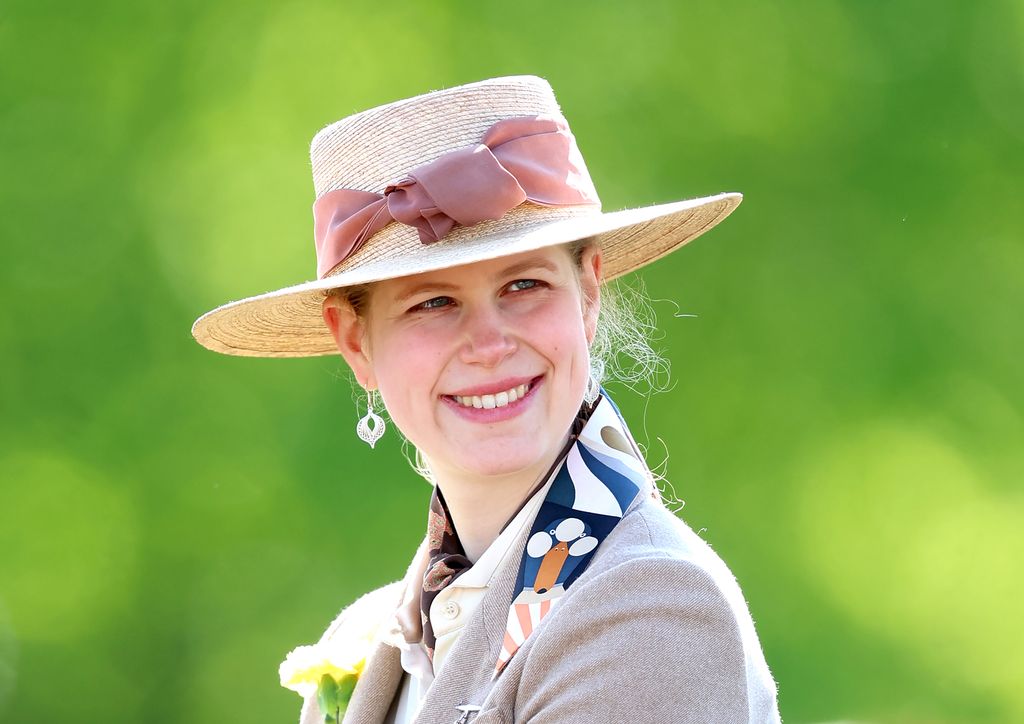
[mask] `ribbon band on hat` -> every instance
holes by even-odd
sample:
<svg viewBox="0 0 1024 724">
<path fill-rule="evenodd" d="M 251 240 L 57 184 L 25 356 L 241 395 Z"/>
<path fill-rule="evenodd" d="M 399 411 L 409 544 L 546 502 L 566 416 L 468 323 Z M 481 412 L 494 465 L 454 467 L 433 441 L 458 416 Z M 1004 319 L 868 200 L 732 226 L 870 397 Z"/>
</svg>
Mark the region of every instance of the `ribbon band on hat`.
<svg viewBox="0 0 1024 724">
<path fill-rule="evenodd" d="M 601 205 L 566 120 L 553 116 L 525 116 L 501 120 L 489 128 L 480 144 L 450 152 L 409 172 L 406 177 L 387 186 L 383 194 L 346 188 L 325 192 L 313 205 L 318 278 L 322 279 L 361 247 L 367 239 L 393 221 L 416 227 L 421 243 L 430 244 L 443 238 L 455 225 L 470 226 L 485 220 L 495 220 L 526 201 L 543 206 Z"/>
</svg>

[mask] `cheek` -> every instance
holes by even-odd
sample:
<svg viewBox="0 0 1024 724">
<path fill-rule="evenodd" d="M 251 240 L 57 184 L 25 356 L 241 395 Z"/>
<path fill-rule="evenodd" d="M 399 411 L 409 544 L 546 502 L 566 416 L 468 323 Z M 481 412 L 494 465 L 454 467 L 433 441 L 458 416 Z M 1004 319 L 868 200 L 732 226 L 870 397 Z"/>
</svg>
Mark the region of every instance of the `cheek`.
<svg viewBox="0 0 1024 724">
<path fill-rule="evenodd" d="M 582 365 L 585 369 L 589 359 L 585 324 L 578 306 L 573 299 L 552 306 L 541 314 L 533 315 L 531 323 L 531 337 L 545 356 L 565 367 L 568 363 L 573 368 Z"/>
<path fill-rule="evenodd" d="M 379 389 L 391 417 L 399 427 L 405 428 L 411 426 L 437 384 L 441 356 L 434 336 L 407 331 L 400 335 L 380 336 L 374 340 L 373 351 L 374 361 L 373 365 Z"/>
</svg>

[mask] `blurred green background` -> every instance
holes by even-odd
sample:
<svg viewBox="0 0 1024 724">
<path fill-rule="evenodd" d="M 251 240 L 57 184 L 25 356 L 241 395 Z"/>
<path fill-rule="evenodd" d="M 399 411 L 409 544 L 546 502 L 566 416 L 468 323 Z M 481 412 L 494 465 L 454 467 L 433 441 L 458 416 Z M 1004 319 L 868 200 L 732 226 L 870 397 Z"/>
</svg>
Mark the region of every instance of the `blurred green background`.
<svg viewBox="0 0 1024 724">
<path fill-rule="evenodd" d="M 354 111 L 422 92 L 502 74 L 536 73 L 553 83 L 608 210 L 738 189 L 747 199 L 726 224 L 643 273 L 672 363 L 673 389 L 647 399 L 619 390 L 618 399 L 655 466 L 664 463 L 688 522 L 728 561 L 745 591 L 779 692 L 785 722 L 1024 722 L 1024 490 L 1024 282 L 1024 4 L 897 1 L 563 3 L 95 2 L 5 1 L 0 7 L 0 634 L 0 720 L 7 722 L 271 722 L 296 720 L 300 699 L 277 683 L 277 665 L 293 646 L 314 641 L 339 607 L 369 588 L 399 578 L 424 530 L 429 488 L 409 470 L 393 433 L 373 452 L 355 438 L 352 394 L 340 359 L 268 360 L 227 358 L 203 350 L 189 335 L 192 319 L 221 303 L 314 276 L 308 142 L 319 128 Z"/>
</svg>

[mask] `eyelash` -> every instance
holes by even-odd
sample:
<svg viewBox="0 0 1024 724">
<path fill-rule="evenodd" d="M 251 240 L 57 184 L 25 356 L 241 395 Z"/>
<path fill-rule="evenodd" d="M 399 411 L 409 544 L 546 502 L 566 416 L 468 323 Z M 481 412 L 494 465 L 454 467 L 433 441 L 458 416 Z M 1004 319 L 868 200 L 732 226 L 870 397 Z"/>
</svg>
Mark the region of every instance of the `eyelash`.
<svg viewBox="0 0 1024 724">
<path fill-rule="evenodd" d="M 412 307 L 409 312 L 427 311 L 441 309 L 449 305 L 445 304 L 433 307 L 430 303 L 440 300 L 451 300 L 451 298 L 446 296 L 439 296 L 427 300 Z M 535 279 L 519 279 L 510 283 L 506 288 L 510 288 L 523 283 L 528 283 L 531 285 L 523 289 L 512 291 L 516 293 L 538 288 L 544 283 Z"/>
</svg>

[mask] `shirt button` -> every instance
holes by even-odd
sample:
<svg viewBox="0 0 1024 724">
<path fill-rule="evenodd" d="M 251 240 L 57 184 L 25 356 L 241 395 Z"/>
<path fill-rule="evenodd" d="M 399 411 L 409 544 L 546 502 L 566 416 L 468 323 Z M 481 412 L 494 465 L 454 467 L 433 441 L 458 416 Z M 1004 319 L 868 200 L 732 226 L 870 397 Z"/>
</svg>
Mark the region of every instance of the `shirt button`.
<svg viewBox="0 0 1024 724">
<path fill-rule="evenodd" d="M 447 601 L 442 608 L 442 614 L 446 619 L 453 620 L 459 617 L 461 609 L 459 605 L 454 601 Z"/>
</svg>

